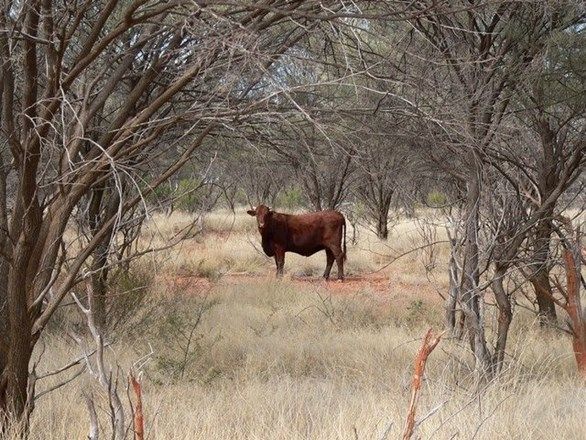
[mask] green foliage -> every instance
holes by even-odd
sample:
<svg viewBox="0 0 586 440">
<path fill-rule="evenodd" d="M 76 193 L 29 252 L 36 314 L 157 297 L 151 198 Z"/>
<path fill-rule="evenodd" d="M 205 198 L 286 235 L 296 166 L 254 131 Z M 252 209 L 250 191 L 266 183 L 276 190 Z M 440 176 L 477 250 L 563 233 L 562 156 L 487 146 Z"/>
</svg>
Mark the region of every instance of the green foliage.
<svg viewBox="0 0 586 440">
<path fill-rule="evenodd" d="M 440 207 L 446 205 L 447 201 L 447 197 L 445 193 L 442 192 L 437 190 L 433 190 L 428 193 L 426 202 L 428 206 L 435 207 Z"/>
<path fill-rule="evenodd" d="M 149 290 L 152 285 L 154 277 L 154 272 L 145 267 L 136 266 L 126 270 L 115 273 L 108 283 L 108 294 L 107 314 L 108 326 L 111 331 L 116 331 L 119 333 L 136 332 L 140 333 L 142 325 L 145 321 L 146 315 L 149 311 L 149 308 L 144 306 L 147 302 Z"/>
<path fill-rule="evenodd" d="M 187 212 L 195 212 L 202 203 L 202 195 L 199 190 L 201 185 L 201 181 L 191 178 L 185 178 L 180 180 L 175 191 L 176 203 L 176 207 L 180 210 Z"/>
<path fill-rule="evenodd" d="M 213 367 L 207 371 L 205 365 L 197 365 L 202 358 L 204 353 L 208 351 L 215 342 L 215 339 L 205 338 L 199 328 L 205 313 L 215 305 L 217 301 L 209 301 L 205 299 L 198 299 L 194 309 L 192 304 L 186 304 L 180 301 L 175 302 L 176 306 L 170 306 L 157 323 L 156 334 L 157 340 L 161 342 L 163 348 L 155 358 L 154 369 L 155 376 L 162 376 L 162 379 L 152 378 L 157 382 L 168 381 L 175 382 L 184 380 L 188 371 L 192 369 L 196 370 L 192 378 L 207 384 L 215 377 L 219 375 L 219 370 Z"/>
<path fill-rule="evenodd" d="M 302 190 L 299 186 L 292 186 L 279 193 L 276 203 L 278 207 L 290 210 L 294 210 L 300 208 L 304 205 L 304 198 Z"/>
<path fill-rule="evenodd" d="M 152 193 L 148 193 L 148 200 L 152 200 L 161 202 L 168 200 L 172 196 L 175 191 L 175 183 L 167 181 L 156 188 Z"/>
<path fill-rule="evenodd" d="M 247 206 L 248 202 L 248 200 L 247 195 L 245 190 L 241 188 L 239 188 L 236 192 L 235 196 L 234 197 L 234 202 L 236 205 L 243 206 Z"/>
<path fill-rule="evenodd" d="M 422 300 L 418 299 L 416 300 L 412 300 L 407 308 L 408 313 L 405 320 L 409 326 L 416 324 L 421 321 L 425 319 L 425 306 Z"/>
<path fill-rule="evenodd" d="M 351 210 L 347 213 L 351 217 L 351 221 L 354 222 L 364 219 L 368 218 L 368 211 L 366 205 L 361 200 L 356 200 L 352 205 Z"/>
</svg>

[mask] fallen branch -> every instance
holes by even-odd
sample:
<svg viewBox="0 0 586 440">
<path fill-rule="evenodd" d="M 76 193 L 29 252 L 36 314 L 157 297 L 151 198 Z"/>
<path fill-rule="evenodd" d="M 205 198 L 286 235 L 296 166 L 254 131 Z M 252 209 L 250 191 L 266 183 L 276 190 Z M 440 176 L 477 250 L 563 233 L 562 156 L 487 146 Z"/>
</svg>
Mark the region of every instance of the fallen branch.
<svg viewBox="0 0 586 440">
<path fill-rule="evenodd" d="M 137 380 L 132 372 L 131 372 L 129 376 L 129 380 L 132 386 L 136 399 L 136 405 L 133 411 L 133 416 L 134 439 L 137 440 L 144 440 L 144 420 L 142 400 L 142 388 L 141 383 Z"/>
<path fill-rule="evenodd" d="M 412 437 L 415 427 L 415 418 L 416 408 L 426 363 L 428 357 L 440 341 L 443 334 L 443 332 L 437 336 L 433 334 L 431 327 L 424 337 L 422 345 L 415 359 L 415 365 L 411 389 L 411 398 L 403 435 L 403 440 L 408 440 Z"/>
</svg>

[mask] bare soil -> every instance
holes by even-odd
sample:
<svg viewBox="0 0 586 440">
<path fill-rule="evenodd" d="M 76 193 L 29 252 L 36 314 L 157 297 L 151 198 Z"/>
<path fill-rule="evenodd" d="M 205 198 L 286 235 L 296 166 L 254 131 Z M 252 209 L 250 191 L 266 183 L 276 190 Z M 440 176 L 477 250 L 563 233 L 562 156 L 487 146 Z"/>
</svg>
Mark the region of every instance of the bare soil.
<svg viewBox="0 0 586 440">
<path fill-rule="evenodd" d="M 285 275 L 285 280 L 305 289 L 314 289 L 327 292 L 328 294 L 355 297 L 361 294 L 367 294 L 386 306 L 406 308 L 415 303 L 436 307 L 441 307 L 443 303 L 439 290 L 427 282 L 421 282 L 411 283 L 398 280 L 394 277 L 377 274 L 346 277 L 342 283 L 334 278 L 327 281 L 320 277 Z M 201 295 L 210 293 L 218 286 L 231 286 L 247 284 L 275 279 L 272 271 L 261 275 L 233 273 L 224 275 L 217 280 L 211 280 L 207 278 L 198 276 L 164 276 L 161 281 L 175 292 L 181 292 L 188 295 Z"/>
</svg>

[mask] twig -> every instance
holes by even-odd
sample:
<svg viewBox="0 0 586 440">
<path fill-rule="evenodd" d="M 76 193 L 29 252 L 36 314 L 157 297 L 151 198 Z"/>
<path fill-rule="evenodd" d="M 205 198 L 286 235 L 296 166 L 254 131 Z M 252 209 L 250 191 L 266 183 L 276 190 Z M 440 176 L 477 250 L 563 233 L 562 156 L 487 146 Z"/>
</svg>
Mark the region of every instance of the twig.
<svg viewBox="0 0 586 440">
<path fill-rule="evenodd" d="M 91 356 L 96 353 L 97 349 L 93 349 L 92 351 L 81 356 L 73 360 L 69 363 L 55 370 L 38 375 L 37 378 L 39 380 L 44 379 L 51 376 L 59 374 L 81 363 Z M 104 343 L 104 347 L 107 348 L 111 344 L 108 342 Z"/>
</svg>

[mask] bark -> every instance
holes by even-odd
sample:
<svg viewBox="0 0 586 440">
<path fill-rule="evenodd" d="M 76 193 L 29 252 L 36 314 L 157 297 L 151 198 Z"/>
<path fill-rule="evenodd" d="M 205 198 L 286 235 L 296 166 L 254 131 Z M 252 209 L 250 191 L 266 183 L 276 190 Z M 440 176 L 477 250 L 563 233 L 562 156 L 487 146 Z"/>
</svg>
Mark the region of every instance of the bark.
<svg viewBox="0 0 586 440">
<path fill-rule="evenodd" d="M 492 283 L 492 286 L 498 308 L 498 317 L 497 338 L 495 350 L 493 357 L 492 365 L 494 373 L 498 373 L 502 369 L 510 324 L 512 319 L 512 309 L 509 295 L 505 291 L 503 284 L 507 269 L 506 266 L 497 265 Z"/>
<path fill-rule="evenodd" d="M 134 429 L 134 436 L 135 440 L 144 440 L 145 437 L 144 432 L 144 418 L 142 398 L 142 386 L 140 382 L 136 379 L 131 372 L 130 378 L 130 382 L 133 388 L 136 400 L 136 406 L 134 409 L 133 425 Z"/>
<path fill-rule="evenodd" d="M 567 282 L 566 288 L 567 302 L 567 312 L 570 318 L 571 324 L 573 348 L 578 370 L 581 375 L 586 377 L 586 324 L 581 303 L 580 292 L 580 271 L 581 261 L 578 250 L 575 256 L 571 249 L 564 249 L 564 258 L 566 270 Z"/>
<path fill-rule="evenodd" d="M 379 212 L 379 216 L 377 224 L 377 236 L 378 238 L 383 240 L 387 240 L 388 236 L 388 209 L 386 212 L 382 212 L 385 210 Z"/>
<path fill-rule="evenodd" d="M 551 207 L 544 212 L 542 218 L 536 226 L 533 243 L 534 249 L 531 265 L 532 274 L 531 283 L 534 289 L 539 311 L 540 324 L 544 326 L 555 322 L 557 318 L 552 288 L 549 277 L 549 270 L 550 244 L 552 232 L 552 217 L 556 203 L 554 202 Z M 541 142 L 541 156 L 538 162 L 538 173 L 537 177 L 540 196 L 545 201 L 554 191 L 560 180 L 558 165 L 562 159 L 560 155 L 561 150 L 557 144 L 556 135 L 547 118 L 541 117 L 536 126 Z"/>
<path fill-rule="evenodd" d="M 107 310 L 108 306 L 107 302 L 108 298 L 108 285 L 107 285 L 109 273 L 108 264 L 108 256 L 110 251 L 112 236 L 114 225 L 106 229 L 106 233 L 97 245 L 92 255 L 92 262 L 91 267 L 92 273 L 91 280 L 93 292 L 91 307 L 94 314 L 95 323 L 100 332 L 105 331 L 108 321 Z M 90 204 L 88 211 L 89 223 L 92 235 L 97 234 L 103 227 L 103 222 L 115 216 L 120 203 L 120 196 L 117 191 L 113 191 L 103 184 L 93 189 Z M 124 191 L 126 187 L 123 181 L 120 186 L 120 191 Z"/>
<path fill-rule="evenodd" d="M 8 347 L 2 371 L 0 375 L 0 412 L 19 422 L 27 422 L 21 418 L 27 413 L 27 395 L 29 371 L 29 365 L 32 354 L 33 341 L 31 335 L 31 329 L 32 325 L 26 304 L 28 295 L 26 288 L 26 274 L 23 267 L 22 260 L 15 259 L 15 265 L 9 276 L 8 285 L 8 312 L 10 317 L 8 325 Z"/>
<path fill-rule="evenodd" d="M 8 272 L 6 295 L 8 321 L 6 343 L 7 348 L 3 368 L 0 374 L 0 413 L 10 414 L 13 419 L 26 424 L 27 406 L 27 398 L 29 367 L 34 342 L 31 331 L 34 318 L 29 312 L 29 305 L 32 300 L 33 284 L 35 278 L 39 273 L 40 254 L 34 249 L 41 234 L 42 219 L 39 205 L 36 175 L 40 157 L 39 144 L 32 140 L 20 160 L 20 166 L 18 171 L 20 176 L 14 210 L 9 232 L 13 237 L 17 237 Z M 34 93 L 36 85 L 27 83 L 26 98 L 31 99 L 28 95 Z M 35 83 L 34 79 L 27 78 L 29 82 Z M 28 56 L 25 61 L 30 63 Z"/>
<path fill-rule="evenodd" d="M 7 342 L 5 338 L 8 330 L 8 317 L 7 313 L 8 309 L 8 281 L 9 265 L 7 259 L 10 251 L 9 246 L 8 225 L 6 199 L 6 174 L 1 154 L 0 156 L 0 372 L 4 370 L 7 354 Z"/>
<path fill-rule="evenodd" d="M 94 293 L 90 306 L 94 312 L 95 315 L 96 325 L 100 331 L 104 330 L 107 326 L 107 287 L 108 269 L 105 267 L 107 263 L 108 242 L 105 238 L 96 248 L 93 255 L 92 269 L 93 273 L 91 277 L 92 288 Z"/>
<path fill-rule="evenodd" d="M 99 426 L 97 413 L 95 407 L 92 396 L 85 395 L 86 404 L 88 411 L 90 419 L 90 423 L 89 432 L 87 436 L 87 440 L 99 440 Z"/>
<path fill-rule="evenodd" d="M 460 296 L 459 287 L 457 281 L 459 278 L 459 272 L 456 257 L 456 240 L 450 237 L 450 249 L 449 272 L 449 280 L 448 299 L 446 303 L 445 318 L 448 331 L 453 335 L 456 333 L 456 318 L 457 304 Z"/>
<path fill-rule="evenodd" d="M 534 252 L 531 259 L 531 276 L 530 281 L 534 290 L 538 306 L 539 320 L 541 325 L 544 326 L 554 323 L 557 319 L 555 304 L 553 300 L 553 292 L 549 275 L 550 245 L 552 231 L 551 210 L 543 220 L 539 223 L 535 229 L 534 238 Z"/>
<path fill-rule="evenodd" d="M 107 282 L 108 271 L 105 267 L 107 262 L 109 236 L 103 238 L 96 247 L 92 255 L 93 259 L 91 268 L 92 272 L 91 280 L 93 293 L 91 300 L 90 307 L 94 315 L 95 322 L 99 331 L 103 331 L 106 326 L 106 306 Z M 102 204 L 104 197 L 105 186 L 101 185 L 92 191 L 92 197 L 88 211 L 89 221 L 89 225 L 93 235 L 100 228 L 102 209 Z"/>
<path fill-rule="evenodd" d="M 466 326 L 469 333 L 470 343 L 475 356 L 476 364 L 475 370 L 479 376 L 484 376 L 490 373 L 490 357 L 485 338 L 484 319 L 480 304 L 481 298 L 481 293 L 479 289 L 479 251 L 478 242 L 479 220 L 479 207 L 481 190 L 479 177 L 475 176 L 467 182 L 467 189 L 465 211 L 466 230 L 461 291 L 461 302 L 465 317 Z"/>
</svg>

